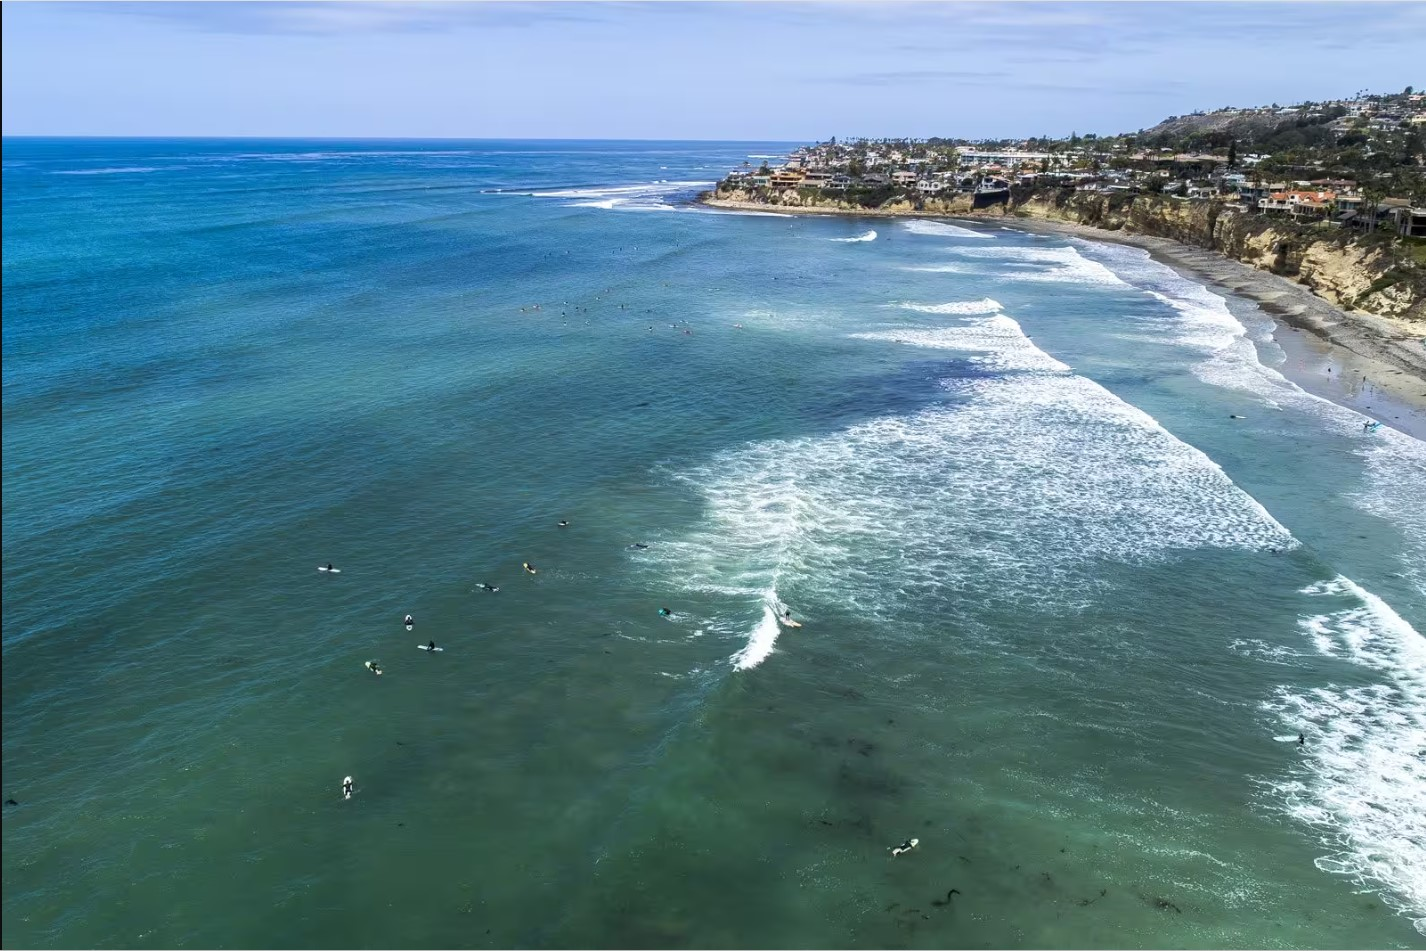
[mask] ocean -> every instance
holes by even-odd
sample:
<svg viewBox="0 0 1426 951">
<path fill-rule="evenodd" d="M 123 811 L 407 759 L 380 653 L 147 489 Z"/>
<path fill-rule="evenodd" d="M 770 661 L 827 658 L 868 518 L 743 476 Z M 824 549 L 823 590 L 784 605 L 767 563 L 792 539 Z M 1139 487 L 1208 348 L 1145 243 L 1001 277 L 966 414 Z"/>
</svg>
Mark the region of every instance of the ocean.
<svg viewBox="0 0 1426 951">
<path fill-rule="evenodd" d="M 1426 947 L 1426 444 L 1289 382 L 1266 314 L 1178 275 L 1138 250 L 984 223 L 728 213 L 690 203 L 730 168 L 786 153 L 787 143 L 5 139 L 3 150 L 3 787 L 3 942 L 6 947 Z"/>
</svg>

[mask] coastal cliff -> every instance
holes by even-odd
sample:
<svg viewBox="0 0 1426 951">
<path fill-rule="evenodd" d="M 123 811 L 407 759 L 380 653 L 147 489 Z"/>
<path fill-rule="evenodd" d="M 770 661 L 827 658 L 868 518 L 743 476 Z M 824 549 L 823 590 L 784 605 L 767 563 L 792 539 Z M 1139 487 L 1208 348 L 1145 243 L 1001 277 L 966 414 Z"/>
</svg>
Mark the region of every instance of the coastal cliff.
<svg viewBox="0 0 1426 951">
<path fill-rule="evenodd" d="M 1392 241 L 1298 224 L 1292 221 L 1245 214 L 1217 202 L 1166 199 L 1148 195 L 1110 196 L 1063 191 L 1030 194 L 1010 203 L 1007 213 L 1013 217 L 1066 222 L 1100 229 L 1163 238 L 1216 252 L 1259 269 L 1290 278 L 1343 310 L 1356 310 L 1392 319 L 1426 336 L 1426 269 L 1409 255 L 1409 249 Z"/>
<path fill-rule="evenodd" d="M 1082 193 L 1069 190 L 1014 190 L 1008 201 L 977 210 L 972 195 L 956 194 L 944 198 L 911 196 L 899 191 L 879 203 L 868 202 L 882 196 L 826 193 L 805 189 L 749 189 L 724 186 L 701 196 L 703 202 L 717 207 L 775 209 L 782 212 L 894 216 L 1008 217 L 1070 224 L 1125 234 L 1161 238 L 1210 251 L 1297 282 L 1339 308 L 1386 318 L 1409 334 L 1426 337 L 1426 265 L 1411 253 L 1422 251 L 1382 236 L 1366 236 L 1243 213 L 1220 202 L 1179 200 L 1152 195 Z"/>
<path fill-rule="evenodd" d="M 866 198 L 853 193 L 847 197 L 836 197 L 843 193 L 821 192 L 808 189 L 752 189 L 719 187 L 715 192 L 703 194 L 702 200 L 710 205 L 734 208 L 758 206 L 775 208 L 780 211 L 848 214 L 878 216 L 927 216 L 968 215 L 975 211 L 972 196 L 955 194 L 947 198 L 910 198 L 899 191 L 879 203 L 868 204 Z M 879 192 L 890 194 L 892 189 L 871 193 L 878 198 L 883 197 Z"/>
</svg>

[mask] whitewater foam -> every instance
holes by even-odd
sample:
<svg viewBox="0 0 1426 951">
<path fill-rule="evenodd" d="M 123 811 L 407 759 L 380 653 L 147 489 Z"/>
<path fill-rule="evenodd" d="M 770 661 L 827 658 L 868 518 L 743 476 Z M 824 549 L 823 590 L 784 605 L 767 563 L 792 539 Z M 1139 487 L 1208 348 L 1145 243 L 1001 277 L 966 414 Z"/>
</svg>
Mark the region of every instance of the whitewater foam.
<svg viewBox="0 0 1426 951">
<path fill-rule="evenodd" d="M 729 659 L 737 670 L 747 670 L 759 666 L 773 651 L 780 631 L 780 627 L 771 600 L 763 606 L 763 616 L 749 634 L 746 646 Z M 775 598 L 775 591 L 768 591 L 769 600 Z"/>
<path fill-rule="evenodd" d="M 1083 255 L 1073 246 L 1046 247 L 997 245 L 993 247 L 957 247 L 953 252 L 956 257 L 970 259 L 969 263 L 982 265 L 1000 265 L 993 274 L 997 279 L 1043 283 L 1060 283 L 1105 286 L 1123 286 L 1127 284 L 1105 265 Z"/>
<path fill-rule="evenodd" d="M 853 237 L 843 237 L 826 239 L 835 242 L 846 242 L 850 243 L 874 241 L 877 237 L 877 232 L 874 230 L 870 230 L 860 235 Z"/>
<path fill-rule="evenodd" d="M 1303 616 L 1299 625 L 1321 654 L 1368 669 L 1380 676 L 1377 683 L 1363 686 L 1330 685 L 1311 689 L 1280 687 L 1264 706 L 1284 728 L 1306 733 L 1310 740 L 1302 749 L 1304 766 L 1289 780 L 1268 784 L 1277 807 L 1316 830 L 1330 851 L 1315 862 L 1324 871 L 1347 876 L 1360 885 L 1385 890 L 1384 899 L 1411 917 L 1417 930 L 1426 935 L 1426 758 L 1426 641 L 1384 601 L 1343 576 L 1306 587 L 1302 594 L 1346 603 L 1333 612 Z"/>
<path fill-rule="evenodd" d="M 1070 368 L 1033 344 L 1016 321 L 1002 313 L 989 317 L 971 320 L 961 325 L 934 329 L 906 328 L 850 334 L 853 339 L 881 340 L 931 348 L 975 352 L 972 362 L 1000 371 L 1068 372 Z"/>
<path fill-rule="evenodd" d="M 1426 595 L 1426 507 L 1419 500 L 1426 496 L 1426 443 L 1386 427 L 1369 438 L 1361 431 L 1367 415 L 1307 392 L 1260 359 L 1254 338 L 1230 310 L 1224 297 L 1154 260 L 1142 249 L 1077 241 L 1089 255 L 1111 267 L 1124 281 L 1167 306 L 1174 318 L 1150 317 L 1142 322 L 1163 341 L 1198 351 L 1200 358 L 1191 365 L 1193 374 L 1204 383 L 1252 395 L 1274 410 L 1291 409 L 1307 414 L 1341 435 L 1356 440 L 1368 475 L 1368 488 L 1350 500 L 1358 507 L 1391 522 L 1400 530 L 1406 551 L 1402 559 L 1403 573 L 1416 589 Z M 1272 335 L 1265 333 L 1256 342 L 1266 342 Z"/>
<path fill-rule="evenodd" d="M 903 229 L 914 234 L 929 236 L 984 239 L 993 239 L 993 235 L 983 232 L 942 222 L 919 220 L 909 220 L 902 223 Z"/>
<path fill-rule="evenodd" d="M 660 545 L 649 564 L 693 589 L 731 598 L 741 616 L 755 607 L 761 616 L 733 663 L 761 663 L 777 631 L 765 626 L 768 592 L 793 583 L 800 598 L 844 605 L 877 619 L 895 619 L 905 602 L 960 593 L 981 603 L 1016 605 L 1091 601 L 1102 582 L 1096 566 L 1103 558 L 1133 563 L 1160 561 L 1179 549 L 1214 548 L 1262 550 L 1296 546 L 1290 534 L 1203 453 L 1177 439 L 1149 416 L 1035 348 L 1011 318 L 999 314 L 922 337 L 917 343 L 977 350 L 989 364 L 1019 370 L 1008 375 L 942 381 L 951 400 L 908 416 L 883 417 L 826 435 L 760 442 L 719 453 L 704 464 L 669 475 L 692 491 L 706 512 L 697 530 Z M 911 331 L 894 331 L 871 339 L 894 339 Z"/>
<path fill-rule="evenodd" d="M 895 305 L 903 309 L 925 313 L 967 315 L 994 313 L 1002 310 L 1002 304 L 988 297 L 973 301 L 950 302 L 941 304 L 923 304 L 911 302 L 900 302 Z"/>
<path fill-rule="evenodd" d="M 668 199 L 682 195 L 690 196 L 695 189 L 707 187 L 715 183 L 708 181 L 680 181 L 658 180 L 650 182 L 603 186 L 576 187 L 541 190 L 520 190 L 502 191 L 497 193 L 517 196 L 554 199 L 575 199 L 566 203 L 570 207 L 596 208 L 606 210 L 657 210 L 662 211 L 677 210 L 677 206 L 670 204 Z"/>
</svg>

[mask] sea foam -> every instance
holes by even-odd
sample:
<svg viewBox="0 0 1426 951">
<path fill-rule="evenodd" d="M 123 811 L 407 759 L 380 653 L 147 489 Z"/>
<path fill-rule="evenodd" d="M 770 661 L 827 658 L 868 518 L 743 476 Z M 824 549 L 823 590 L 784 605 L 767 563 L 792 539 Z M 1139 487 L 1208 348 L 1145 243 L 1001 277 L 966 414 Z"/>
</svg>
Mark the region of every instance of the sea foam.
<svg viewBox="0 0 1426 951">
<path fill-rule="evenodd" d="M 999 314 L 912 338 L 906 329 L 862 337 L 968 350 L 1007 375 L 943 381 L 951 401 L 905 416 L 882 417 L 829 434 L 756 442 L 717 454 L 702 465 L 669 473 L 701 502 L 706 516 L 692 532 L 659 546 L 654 562 L 690 587 L 734 599 L 750 633 L 730 662 L 745 667 L 767 658 L 777 631 L 765 626 L 768 592 L 788 587 L 819 601 L 853 606 L 870 618 L 893 620 L 904 603 L 956 593 L 1008 606 L 1091 601 L 1098 593 L 1100 560 L 1156 562 L 1176 551 L 1204 547 L 1259 550 L 1294 547 L 1292 536 L 1202 452 L 1174 437 L 1149 416 L 1035 347 L 1010 317 Z"/>
<path fill-rule="evenodd" d="M 1284 729 L 1306 733 L 1302 767 L 1293 778 L 1268 784 L 1275 806 L 1314 829 L 1330 851 L 1315 862 L 1322 870 L 1347 876 L 1363 886 L 1386 890 L 1382 898 L 1413 918 L 1416 929 L 1426 935 L 1426 759 L 1426 640 L 1384 601 L 1343 576 L 1304 588 L 1303 595 L 1337 601 L 1338 609 L 1302 617 L 1300 627 L 1321 654 L 1370 670 L 1376 682 L 1365 685 L 1330 684 L 1312 689 L 1280 687 L 1264 706 Z"/>
<path fill-rule="evenodd" d="M 1367 487 L 1350 498 L 1353 504 L 1394 524 L 1400 529 L 1406 551 L 1401 560 L 1403 573 L 1417 590 L 1426 595 L 1426 506 L 1419 502 L 1426 494 L 1426 443 L 1387 427 L 1372 435 L 1362 432 L 1369 416 L 1305 391 L 1259 358 L 1257 343 L 1268 341 L 1270 334 L 1256 339 L 1228 308 L 1226 298 L 1154 260 L 1142 249 L 1082 242 L 1085 253 L 1109 267 L 1126 282 L 1167 307 L 1171 318 L 1149 317 L 1139 322 L 1154 338 L 1183 347 L 1198 354 L 1191 365 L 1193 374 L 1205 383 L 1255 396 L 1273 410 L 1291 409 L 1308 415 L 1357 444 L 1356 452 L 1366 465 Z"/>
<path fill-rule="evenodd" d="M 1002 309 L 1002 304 L 990 298 L 983 298 L 979 300 L 951 302 L 939 304 L 923 304 L 911 302 L 900 302 L 895 305 L 903 309 L 917 312 L 937 314 L 954 314 L 958 315 L 995 313 Z"/>
<path fill-rule="evenodd" d="M 973 362 L 1001 371 L 1068 372 L 1070 368 L 1033 344 L 1015 320 L 1003 314 L 973 320 L 958 326 L 931 329 L 907 328 L 851 334 L 854 339 L 881 340 L 931 348 L 973 352 Z"/>
<path fill-rule="evenodd" d="M 926 236 L 985 239 L 993 239 L 993 235 L 983 232 L 942 222 L 922 220 L 909 220 L 902 223 L 904 230 L 911 233 Z"/>
</svg>

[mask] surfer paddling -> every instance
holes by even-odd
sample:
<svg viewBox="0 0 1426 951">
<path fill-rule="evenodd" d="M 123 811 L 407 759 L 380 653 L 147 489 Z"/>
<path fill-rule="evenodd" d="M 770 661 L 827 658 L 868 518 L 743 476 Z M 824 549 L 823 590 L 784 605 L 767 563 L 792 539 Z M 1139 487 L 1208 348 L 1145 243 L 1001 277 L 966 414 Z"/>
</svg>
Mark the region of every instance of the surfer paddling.
<svg viewBox="0 0 1426 951">
<path fill-rule="evenodd" d="M 522 565 L 523 570 L 532 575 L 536 574 L 537 570 L 532 564 L 528 562 L 524 562 Z"/>
<path fill-rule="evenodd" d="M 342 782 L 342 792 L 344 800 L 350 800 L 354 790 L 354 784 L 353 777 L 347 775 Z"/>
<path fill-rule="evenodd" d="M 915 848 L 919 845 L 919 839 L 915 838 L 911 838 L 899 845 L 890 849 L 892 857 L 898 856 Z"/>
</svg>

